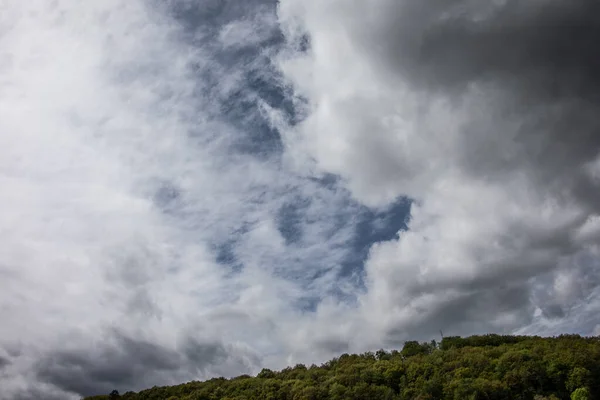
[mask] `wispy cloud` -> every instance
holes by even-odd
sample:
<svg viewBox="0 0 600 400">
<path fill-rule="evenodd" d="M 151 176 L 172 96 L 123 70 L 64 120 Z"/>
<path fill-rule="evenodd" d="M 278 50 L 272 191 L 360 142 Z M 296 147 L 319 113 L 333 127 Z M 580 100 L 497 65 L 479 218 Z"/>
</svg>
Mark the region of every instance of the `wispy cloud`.
<svg viewBox="0 0 600 400">
<path fill-rule="evenodd" d="M 270 127 L 261 106 L 281 107 L 272 101 L 282 94 L 275 68 L 268 65 L 278 33 L 274 6 L 254 7 L 252 15 L 214 5 L 215 16 L 206 15 L 202 4 L 178 2 L 165 7 L 139 1 L 78 2 L 60 1 L 6 2 L 2 7 L 0 125 L 1 238 L 2 314 L 0 346 L 7 351 L 2 354 L 3 394 L 7 398 L 45 393 L 62 398 L 101 391 L 139 389 L 148 385 L 255 371 L 264 356 L 274 356 L 273 362 L 281 366 L 293 343 L 288 340 L 286 330 L 338 285 L 341 261 L 353 250 L 349 244 L 355 233 L 352 214 L 358 207 L 346 191 L 293 172 L 281 157 L 281 149 L 267 152 L 280 138 L 263 136 Z M 225 245 L 238 267 L 234 268 L 218 256 Z M 130 363 L 133 353 L 142 358 Z"/>
</svg>

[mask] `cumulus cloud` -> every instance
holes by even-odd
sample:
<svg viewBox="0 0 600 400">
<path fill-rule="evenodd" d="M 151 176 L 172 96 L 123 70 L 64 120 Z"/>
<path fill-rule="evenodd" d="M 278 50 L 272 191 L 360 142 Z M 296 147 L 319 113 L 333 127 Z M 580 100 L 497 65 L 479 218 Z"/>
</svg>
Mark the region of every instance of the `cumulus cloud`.
<svg viewBox="0 0 600 400">
<path fill-rule="evenodd" d="M 535 2 L 506 1 L 482 2 L 466 1 L 339 1 L 327 2 L 283 0 L 279 14 L 292 50 L 307 34 L 310 38 L 310 50 L 303 52 L 291 51 L 280 58 L 281 68 L 300 96 L 308 100 L 309 117 L 284 137 L 295 157 L 315 160 L 318 170 L 341 175 L 355 198 L 372 207 L 382 206 L 403 195 L 414 199 L 408 231 L 393 240 L 373 245 L 366 266 L 367 292 L 360 298 L 360 309 L 373 335 L 393 343 L 411 335 L 426 336 L 443 327 L 454 333 L 505 331 L 556 332 L 558 320 L 574 322 L 567 330 L 590 334 L 595 326 L 597 251 L 597 205 L 598 181 L 594 174 L 600 148 L 597 113 L 598 57 L 594 48 L 600 33 L 594 16 L 598 10 L 597 2 L 548 0 Z"/>
</svg>

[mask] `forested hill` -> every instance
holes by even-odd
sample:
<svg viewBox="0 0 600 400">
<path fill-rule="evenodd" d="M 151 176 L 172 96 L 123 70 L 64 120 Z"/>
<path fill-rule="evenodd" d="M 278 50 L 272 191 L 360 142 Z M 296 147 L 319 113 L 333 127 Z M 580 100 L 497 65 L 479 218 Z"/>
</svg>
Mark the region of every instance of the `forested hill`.
<svg viewBox="0 0 600 400">
<path fill-rule="evenodd" d="M 600 338 L 567 335 L 551 338 L 516 336 L 484 335 L 465 338 L 447 337 L 439 343 L 406 342 L 402 350 L 387 352 L 383 350 L 356 355 L 344 354 L 319 366 L 296 365 L 277 372 L 264 369 L 255 377 L 243 376 L 231 379 L 218 378 L 203 382 L 192 382 L 172 387 L 156 387 L 136 393 L 128 392 L 119 396 L 116 391 L 109 395 L 90 397 L 86 400 L 114 399 L 133 400 L 151 399 L 186 400 L 321 400 L 354 399 L 358 400 L 435 399 L 461 400 L 480 399 L 528 399 L 534 400 L 553 399 L 600 399 Z"/>
</svg>

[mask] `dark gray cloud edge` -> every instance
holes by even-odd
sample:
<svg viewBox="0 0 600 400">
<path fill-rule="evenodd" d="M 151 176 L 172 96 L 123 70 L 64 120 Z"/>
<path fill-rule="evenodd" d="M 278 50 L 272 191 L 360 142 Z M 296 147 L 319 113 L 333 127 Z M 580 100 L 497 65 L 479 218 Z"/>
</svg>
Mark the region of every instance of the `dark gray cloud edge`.
<svg viewBox="0 0 600 400">
<path fill-rule="evenodd" d="M 248 356 L 240 349 L 229 349 L 220 342 L 202 342 L 191 337 L 185 338 L 177 348 L 168 348 L 149 341 L 128 337 L 116 331 L 110 334 L 106 341 L 99 344 L 89 343 L 89 347 L 52 350 L 40 359 L 35 368 L 36 380 L 50 384 L 66 392 L 85 396 L 108 393 L 116 388 L 121 392 L 132 390 L 140 390 L 148 387 L 180 383 L 219 373 L 220 366 L 233 360 L 233 369 L 240 374 L 250 372 L 254 365 L 248 365 L 244 358 Z"/>
<path fill-rule="evenodd" d="M 408 82 L 427 90 L 446 90 L 461 87 L 474 80 L 499 79 L 530 81 L 520 89 L 548 98 L 569 96 L 598 98 L 600 57 L 596 50 L 600 29 L 596 16 L 600 10 L 600 5 L 592 0 L 548 0 L 536 2 L 513 0 L 480 3 L 468 0 L 441 1 L 437 0 L 427 0 L 420 2 L 388 2 L 389 8 L 384 10 L 386 16 L 380 29 L 364 36 L 369 40 L 381 40 L 382 46 L 377 57 L 386 61 L 387 66 L 406 77 Z"/>
<path fill-rule="evenodd" d="M 463 170 L 479 179 L 499 182 L 517 173 L 526 173 L 539 191 L 566 203 L 572 200 L 588 211 L 578 223 L 600 210 L 599 183 L 583 173 L 583 167 L 597 157 L 600 151 L 600 55 L 597 49 L 600 38 L 600 3 L 592 0 L 565 1 L 553 0 L 534 2 L 511 0 L 489 4 L 484 2 L 427 0 L 419 2 L 398 2 L 388 14 L 390 19 L 377 34 L 385 45 L 380 59 L 387 61 L 383 65 L 399 75 L 426 98 L 432 95 L 446 96 L 458 103 L 476 87 L 482 87 L 491 104 L 488 116 L 480 117 L 474 112 L 465 126 L 460 145 Z M 493 288 L 499 282 L 525 282 L 530 277 L 556 268 L 546 261 L 530 263 L 518 252 L 512 261 L 509 256 L 504 262 L 515 266 L 497 265 L 469 284 L 475 292 L 456 304 L 444 305 L 430 324 L 457 326 L 485 315 L 485 311 L 470 316 L 471 311 L 485 304 L 495 309 L 523 309 L 522 321 L 527 321 L 528 307 L 523 307 L 533 295 L 531 285 L 520 284 L 508 290 Z M 555 252 L 556 260 L 573 255 L 582 248 L 571 236 L 572 225 L 551 233 L 537 232 L 533 226 L 514 226 L 510 240 L 517 247 Z M 565 316 L 568 311 L 548 298 L 541 306 L 546 317 L 553 318 Z M 591 263 L 581 273 L 593 280 L 594 287 L 600 283 Z M 505 148 L 494 146 L 494 136 L 512 135 Z M 459 331 L 481 330 L 486 325 L 473 322 Z M 511 133 L 507 121 L 518 123 L 522 127 Z M 434 330 L 435 326 L 420 327 L 425 333 Z M 497 293 L 493 301 L 489 301 L 490 291 Z"/>
<path fill-rule="evenodd" d="M 504 149 L 493 146 L 490 137 L 476 133 L 482 129 L 493 130 L 493 135 L 503 135 L 491 126 L 489 118 L 478 119 L 474 113 L 465 129 L 463 162 L 466 171 L 494 178 L 499 173 L 514 173 L 525 168 L 550 187 L 554 181 L 561 186 L 571 186 L 572 193 L 598 210 L 598 189 L 576 171 L 584 163 L 592 160 L 600 149 L 600 123 L 597 117 L 600 104 L 600 55 L 596 48 L 600 40 L 599 3 L 593 0 L 550 0 L 535 2 L 512 0 L 497 2 L 449 1 L 427 0 L 421 2 L 388 2 L 387 16 L 379 28 L 368 34 L 358 31 L 356 39 L 367 43 L 362 50 L 381 61 L 381 67 L 391 72 L 425 95 L 435 94 L 450 95 L 456 102 L 476 84 L 490 89 L 497 100 L 490 99 L 496 108 L 493 120 L 518 120 L 523 126 L 513 137 L 514 147 Z M 376 47 L 368 44 L 376 41 L 382 44 L 378 53 L 372 51 Z"/>
</svg>

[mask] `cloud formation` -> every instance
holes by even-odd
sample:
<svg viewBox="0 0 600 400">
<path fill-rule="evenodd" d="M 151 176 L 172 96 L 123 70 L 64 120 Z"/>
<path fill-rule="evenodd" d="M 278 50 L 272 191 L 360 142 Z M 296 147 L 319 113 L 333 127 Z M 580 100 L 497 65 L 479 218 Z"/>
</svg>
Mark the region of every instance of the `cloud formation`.
<svg viewBox="0 0 600 400">
<path fill-rule="evenodd" d="M 354 220 L 363 212 L 346 190 L 291 171 L 282 158 L 263 108 L 279 106 L 275 100 L 283 97 L 267 45 L 278 41 L 274 6 L 259 4 L 241 11 L 232 5 L 179 2 L 160 4 L 138 1 L 79 2 L 68 0 L 39 2 L 8 1 L 2 4 L 0 67 L 0 184 L 3 194 L 0 203 L 0 276 L 2 384 L 4 398 L 73 397 L 114 389 L 123 391 L 193 379 L 252 372 L 262 366 L 264 358 L 273 357 L 272 365 L 283 366 L 292 345 L 286 333 L 304 312 L 323 297 L 331 296 L 347 278 L 337 278 L 343 261 L 355 253 L 349 244 L 355 236 Z M 263 26 L 252 35 L 240 34 L 259 23 Z M 284 210 L 292 210 L 297 217 L 289 218 Z"/>
<path fill-rule="evenodd" d="M 316 0 L 160 2 L 113 0 L 99 2 L 7 0 L 0 5 L 0 323 L 0 398 L 73 398 L 117 389 L 123 391 L 217 376 L 231 376 L 301 362 L 320 362 L 339 353 L 398 346 L 406 339 L 432 339 L 440 329 L 449 334 L 512 332 L 551 334 L 561 332 L 598 333 L 598 178 L 600 174 L 597 89 L 599 59 L 593 49 L 600 33 L 594 19 L 599 7 L 591 0 L 492 1 L 320 1 Z"/>
<path fill-rule="evenodd" d="M 314 158 L 319 169 L 342 176 L 355 198 L 370 206 L 383 206 L 401 195 L 414 199 L 409 230 L 393 240 L 375 244 L 366 263 L 367 291 L 361 298 L 361 310 L 371 329 L 393 342 L 409 335 L 427 335 L 441 328 L 457 333 L 522 330 L 533 333 L 550 333 L 566 328 L 572 320 L 576 331 L 590 334 L 596 321 L 597 256 L 598 130 L 598 56 L 594 50 L 600 31 L 594 16 L 599 6 L 594 1 L 497 1 L 484 4 L 470 1 L 424 1 L 328 2 L 283 0 L 280 6 L 281 20 L 291 47 L 308 33 L 311 45 L 309 52 L 285 54 L 281 61 L 282 69 L 302 97 L 307 98 L 311 106 L 309 117 L 286 137 L 297 157 Z"/>
</svg>

